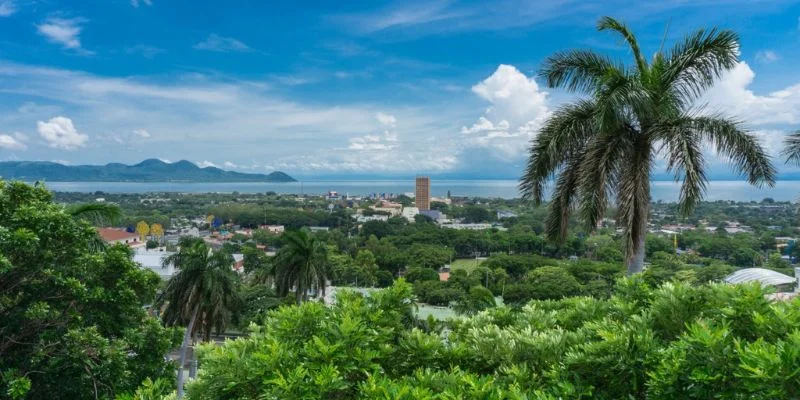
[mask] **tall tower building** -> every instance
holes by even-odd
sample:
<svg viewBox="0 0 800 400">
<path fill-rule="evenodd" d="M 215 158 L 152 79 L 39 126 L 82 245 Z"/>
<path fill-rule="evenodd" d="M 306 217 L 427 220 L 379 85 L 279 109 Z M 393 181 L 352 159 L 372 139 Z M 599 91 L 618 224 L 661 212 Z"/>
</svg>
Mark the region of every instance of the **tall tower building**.
<svg viewBox="0 0 800 400">
<path fill-rule="evenodd" d="M 425 176 L 416 177 L 415 204 L 419 211 L 426 211 L 430 210 L 430 181 L 429 177 Z"/>
</svg>

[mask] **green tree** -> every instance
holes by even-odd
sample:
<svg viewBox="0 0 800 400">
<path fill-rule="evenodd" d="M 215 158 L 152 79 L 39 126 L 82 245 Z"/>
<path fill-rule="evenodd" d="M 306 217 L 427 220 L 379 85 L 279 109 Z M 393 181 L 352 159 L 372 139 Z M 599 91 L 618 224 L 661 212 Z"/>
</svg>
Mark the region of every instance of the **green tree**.
<svg viewBox="0 0 800 400">
<path fill-rule="evenodd" d="M 169 281 L 155 304 L 163 307 L 162 319 L 167 326 L 186 326 L 180 351 L 177 379 L 177 388 L 178 398 L 182 398 L 184 377 L 183 370 L 186 360 L 186 352 L 192 337 L 201 331 L 207 341 L 212 329 L 216 328 L 217 332 L 223 331 L 230 320 L 233 311 L 238 304 L 238 277 L 232 268 L 233 258 L 225 252 L 214 252 L 200 239 L 182 241 L 180 250 L 164 259 L 164 265 L 173 265 L 179 270 Z"/>
<path fill-rule="evenodd" d="M 54 399 L 107 398 L 133 390 L 144 380 L 170 376 L 172 369 L 164 357 L 177 342 L 179 332 L 161 327 L 157 320 L 147 315 L 144 305 L 152 301 L 160 280 L 156 274 L 142 269 L 132 261 L 130 250 L 124 246 L 92 247 L 98 236 L 94 228 L 53 202 L 51 194 L 42 186 L 0 181 L 0 355 L 0 398 Z"/>
<path fill-rule="evenodd" d="M 738 34 L 727 30 L 697 30 L 668 51 L 656 51 L 651 61 L 646 60 L 633 33 L 623 23 L 605 16 L 598 23 L 598 30 L 614 32 L 629 44 L 634 63 L 631 67 L 594 52 L 575 50 L 557 53 L 546 60 L 540 74 L 549 87 L 584 93 L 589 97 L 561 107 L 548 119 L 532 144 L 529 162 L 520 184 L 524 197 L 540 204 L 543 198 L 545 184 L 553 175 L 557 176 L 547 220 L 547 233 L 550 238 L 563 241 L 566 237 L 570 210 L 576 204 L 587 229 L 593 230 L 606 213 L 609 192 L 615 194 L 618 226 L 622 227 L 626 262 L 629 274 L 640 272 L 643 267 L 650 198 L 650 179 L 658 149 L 663 149 L 667 159 L 667 168 L 682 182 L 679 198 L 679 209 L 686 216 L 703 196 L 707 182 L 704 157 L 701 148 L 704 143 L 711 143 L 719 154 L 731 160 L 736 169 L 753 185 L 774 184 L 776 172 L 764 150 L 754 136 L 743 130 L 738 123 L 719 114 L 709 115 L 701 113 L 694 103 L 721 74 L 735 66 L 738 61 L 739 47 Z"/>
<path fill-rule="evenodd" d="M 307 231 L 288 231 L 282 235 L 285 244 L 276 255 L 274 260 L 276 271 L 276 286 L 279 297 L 286 296 L 293 287 L 297 303 L 307 300 L 308 291 L 312 290 L 324 296 L 329 270 L 327 260 L 328 254 L 326 245 L 306 232 Z"/>
<path fill-rule="evenodd" d="M 495 301 L 494 296 L 490 290 L 482 286 L 473 286 L 465 296 L 463 296 L 454 303 L 453 308 L 458 314 L 472 315 L 484 310 L 495 306 Z"/>
<path fill-rule="evenodd" d="M 563 268 L 550 266 L 546 266 L 532 271 L 527 275 L 526 280 L 533 289 L 532 293 L 532 297 L 536 299 L 558 299 L 578 295 L 581 290 L 581 285 L 572 275 Z"/>
</svg>

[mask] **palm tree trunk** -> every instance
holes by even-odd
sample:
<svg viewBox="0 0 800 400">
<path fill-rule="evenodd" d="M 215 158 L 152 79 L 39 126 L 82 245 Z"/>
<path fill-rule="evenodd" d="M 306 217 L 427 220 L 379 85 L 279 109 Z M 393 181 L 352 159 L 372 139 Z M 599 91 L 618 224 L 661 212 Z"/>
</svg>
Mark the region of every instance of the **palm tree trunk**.
<svg viewBox="0 0 800 400">
<path fill-rule="evenodd" d="M 183 370 L 186 360 L 186 354 L 189 343 L 192 337 L 192 333 L 199 311 L 199 302 L 195 307 L 195 308 L 184 335 L 180 351 L 177 380 L 177 399 L 183 398 L 184 388 Z"/>
<path fill-rule="evenodd" d="M 645 235 L 643 234 L 638 240 L 638 242 L 635 247 L 633 256 L 631 257 L 627 266 L 627 273 L 629 276 L 643 271 L 645 254 Z"/>
</svg>

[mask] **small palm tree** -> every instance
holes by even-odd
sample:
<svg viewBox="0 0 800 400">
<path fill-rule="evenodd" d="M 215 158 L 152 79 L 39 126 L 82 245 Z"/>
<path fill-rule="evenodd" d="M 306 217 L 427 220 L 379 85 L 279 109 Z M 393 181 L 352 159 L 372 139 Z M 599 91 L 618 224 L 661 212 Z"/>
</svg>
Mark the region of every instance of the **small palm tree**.
<svg viewBox="0 0 800 400">
<path fill-rule="evenodd" d="M 598 30 L 615 32 L 629 45 L 633 58 L 633 65 L 627 65 L 591 51 L 574 50 L 558 53 L 546 59 L 540 74 L 549 87 L 584 93 L 587 97 L 561 107 L 547 120 L 532 144 L 528 164 L 520 183 L 523 197 L 541 203 L 546 182 L 555 176 L 555 185 L 546 222 L 548 237 L 562 241 L 566 236 L 569 216 L 573 208 L 577 208 L 588 229 L 593 230 L 604 216 L 609 198 L 615 196 L 618 211 L 617 222 L 623 228 L 628 274 L 642 271 L 650 200 L 650 175 L 657 157 L 663 155 L 667 162 L 667 168 L 681 184 L 679 199 L 680 210 L 687 215 L 702 198 L 707 184 L 702 144 L 709 143 L 753 185 L 774 185 L 775 171 L 768 156 L 755 138 L 743 129 L 739 123 L 722 115 L 704 113 L 694 103 L 720 75 L 738 64 L 738 35 L 728 30 L 699 30 L 689 35 L 667 52 L 658 50 L 649 62 L 643 57 L 635 36 L 623 23 L 605 16 L 598 22 Z"/>
<path fill-rule="evenodd" d="M 201 240 L 187 240 L 182 242 L 179 251 L 165 258 L 164 265 L 173 265 L 179 270 L 169 281 L 165 289 L 156 302 L 157 306 L 166 305 L 162 317 L 166 326 L 187 326 L 181 347 L 178 369 L 177 388 L 179 399 L 183 394 L 183 367 L 186 361 L 186 352 L 191 338 L 198 332 L 202 332 L 208 341 L 212 327 L 219 331 L 223 331 L 237 302 L 237 288 L 238 278 L 232 267 L 234 260 L 230 255 L 223 252 L 214 252 Z"/>
<path fill-rule="evenodd" d="M 324 297 L 328 274 L 327 257 L 327 246 L 304 231 L 290 231 L 283 235 L 284 246 L 279 250 L 274 259 L 276 288 L 279 296 L 286 296 L 293 287 L 298 304 L 307 299 L 308 291 L 312 290 L 320 294 Z"/>
</svg>

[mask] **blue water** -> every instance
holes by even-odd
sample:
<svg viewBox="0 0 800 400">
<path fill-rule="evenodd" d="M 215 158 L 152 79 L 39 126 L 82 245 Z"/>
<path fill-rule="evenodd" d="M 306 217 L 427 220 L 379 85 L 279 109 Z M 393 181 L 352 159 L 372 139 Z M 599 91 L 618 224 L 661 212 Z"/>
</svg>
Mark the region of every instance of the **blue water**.
<svg viewBox="0 0 800 400">
<path fill-rule="evenodd" d="M 332 191 L 352 195 L 365 195 L 373 193 L 412 193 L 414 189 L 414 180 L 360 180 L 358 181 L 312 181 L 288 183 L 190 183 L 156 182 L 139 183 L 129 182 L 47 182 L 47 187 L 54 191 L 77 192 L 141 193 L 154 192 L 177 192 L 190 193 L 219 192 L 228 193 L 232 192 L 253 193 L 272 191 L 284 194 L 322 194 Z M 787 181 L 778 181 L 774 188 L 758 189 L 749 185 L 744 181 L 710 181 L 704 200 L 760 201 L 768 196 L 778 201 L 794 201 L 800 198 L 800 181 Z M 519 197 L 517 186 L 518 182 L 513 180 L 435 180 L 431 181 L 431 191 L 433 196 L 444 197 L 449 190 L 453 196 L 515 198 Z M 651 193 L 654 201 L 677 201 L 679 185 L 671 181 L 654 181 L 652 185 Z"/>
</svg>

